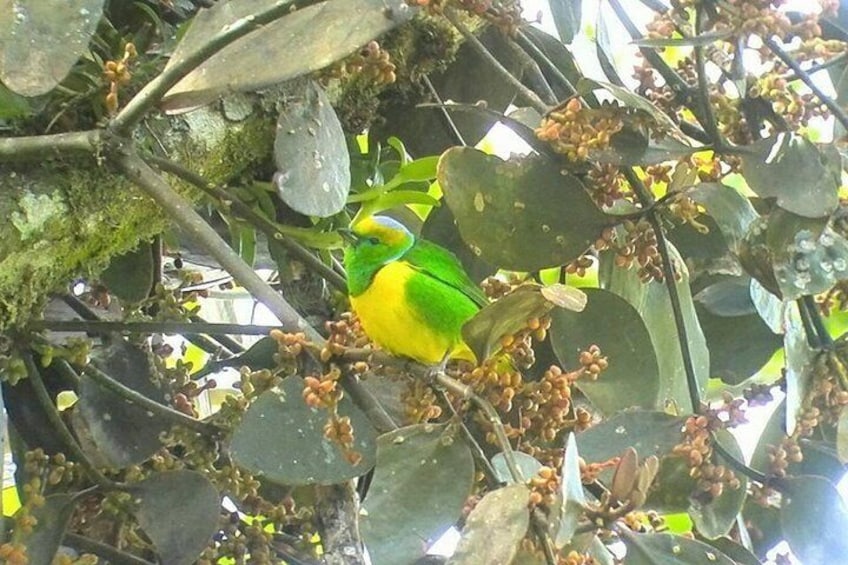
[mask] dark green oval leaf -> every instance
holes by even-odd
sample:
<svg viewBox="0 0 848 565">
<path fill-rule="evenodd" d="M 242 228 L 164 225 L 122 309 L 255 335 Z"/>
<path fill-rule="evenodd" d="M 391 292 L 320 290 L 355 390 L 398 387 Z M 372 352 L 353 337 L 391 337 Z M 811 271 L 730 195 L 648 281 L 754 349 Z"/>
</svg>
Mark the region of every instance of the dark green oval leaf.
<svg viewBox="0 0 848 565">
<path fill-rule="evenodd" d="M 530 514 L 528 507 L 530 492 L 529 488 L 522 484 L 513 484 L 488 493 L 482 498 L 469 515 L 463 528 L 461 538 L 455 552 L 448 562 L 449 565 L 489 565 L 501 563 L 508 564 L 513 560 L 527 531 Z"/>
<path fill-rule="evenodd" d="M 681 441 L 684 418 L 678 417 L 662 412 L 633 410 L 621 412 L 576 435 L 577 444 L 582 458 L 588 462 L 600 462 L 618 456 L 628 447 L 634 447 L 641 460 L 653 455 L 661 457 L 671 452 L 672 448 Z"/>
<path fill-rule="evenodd" d="M 557 310 L 551 313 L 552 322 L 550 336 L 553 349 L 563 366 L 573 365 L 580 351 L 588 349 L 593 344 L 599 346 L 603 354 L 608 357 L 609 365 L 596 381 L 581 379 L 575 383 L 599 411 L 608 414 L 633 406 L 649 409 L 659 407 L 659 370 L 656 355 L 647 328 L 638 313 L 626 300 L 611 292 L 601 289 L 585 288 L 588 299 L 587 306 L 582 312 L 572 312 L 565 310 Z"/>
<path fill-rule="evenodd" d="M 373 467 L 376 454 L 376 432 L 366 417 L 346 395 L 338 406 L 340 416 L 350 416 L 355 438 L 354 448 L 362 457 L 357 466 L 349 463 L 339 446 L 326 438 L 323 429 L 329 417 L 327 410 L 309 408 L 302 398 L 303 380 L 295 375 L 283 381 L 280 391 L 270 390 L 263 393 L 250 407 L 233 433 L 231 452 L 234 461 L 245 468 L 276 483 L 290 485 L 323 484 L 336 484 L 363 474 Z"/>
<path fill-rule="evenodd" d="M 534 476 L 543 465 L 535 458 L 525 453 L 518 451 L 514 451 L 513 457 L 523 476 L 528 479 Z M 506 460 L 502 452 L 499 452 L 492 457 L 491 462 L 499 480 L 505 483 L 511 483 L 513 479 L 508 467 Z"/>
<path fill-rule="evenodd" d="M 745 237 L 752 222 L 758 218 L 758 214 L 754 209 L 749 200 L 733 188 L 719 183 L 702 183 L 687 191 L 687 195 L 706 208 L 708 215 L 714 219 L 732 250 L 736 250 L 739 244 Z"/>
<path fill-rule="evenodd" d="M 840 184 L 841 164 L 837 155 L 823 153 L 811 142 L 798 134 L 782 132 L 748 146 L 746 151 L 741 153 L 743 174 L 750 188 L 762 197 L 775 197 L 780 207 L 799 215 L 814 218 L 826 216 L 834 211 L 838 202 L 837 192 Z"/>
<path fill-rule="evenodd" d="M 377 464 L 370 490 L 363 504 L 364 511 L 359 524 L 373 563 L 411 564 L 424 554 L 427 544 L 439 538 L 459 517 L 466 498 L 472 492 L 474 464 L 470 450 L 447 425 L 422 424 L 403 428 L 381 436 L 378 440 Z"/>
<path fill-rule="evenodd" d="M 716 549 L 705 543 L 680 536 L 662 533 L 656 534 L 637 534 L 627 531 L 623 538 L 627 551 L 625 561 L 626 565 L 703 565 L 707 564 L 724 565 L 735 565 L 734 561 Z"/>
<path fill-rule="evenodd" d="M 151 474 L 146 480 L 132 486 L 131 490 L 137 507 L 135 515 L 141 528 L 150 538 L 160 556 L 162 565 L 187 565 L 194 562 L 209 542 L 217 529 L 220 510 L 220 495 L 211 483 L 202 474 L 192 471 L 178 470 Z"/>
<path fill-rule="evenodd" d="M 735 522 L 742 509 L 747 493 L 747 478 L 739 474 L 740 488 L 732 489 L 726 486 L 720 495 L 705 505 L 694 498 L 690 504 L 689 513 L 699 534 L 707 538 L 713 539 L 727 534 Z M 744 461 L 744 456 L 734 436 L 726 430 L 722 429 L 717 431 L 714 437 L 731 454 L 739 460 Z"/>
<path fill-rule="evenodd" d="M 582 254 L 595 239 L 607 222 L 605 216 L 595 205 L 577 178 L 561 171 L 555 163 L 541 158 L 527 158 L 520 161 L 504 161 L 469 147 L 456 147 L 445 152 L 439 161 L 438 178 L 465 242 L 484 259 L 502 268 L 521 270 L 533 270 L 567 263 Z"/>
<path fill-rule="evenodd" d="M 137 303 L 147 298 L 153 287 L 154 277 L 154 252 L 152 244 L 148 242 L 142 242 L 135 250 L 112 258 L 108 268 L 100 275 L 100 280 L 109 289 L 110 293 L 116 296 L 125 304 Z"/>
</svg>

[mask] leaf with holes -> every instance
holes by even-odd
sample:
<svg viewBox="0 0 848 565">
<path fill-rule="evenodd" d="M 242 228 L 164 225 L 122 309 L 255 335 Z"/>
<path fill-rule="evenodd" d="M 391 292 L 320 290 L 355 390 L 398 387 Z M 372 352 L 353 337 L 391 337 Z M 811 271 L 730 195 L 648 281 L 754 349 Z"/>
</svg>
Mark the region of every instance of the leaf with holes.
<svg viewBox="0 0 848 565">
<path fill-rule="evenodd" d="M 154 473 L 144 480 L 131 486 L 130 490 L 137 508 L 134 514 L 141 528 L 152 541 L 160 557 L 162 565 L 187 565 L 194 562 L 206 547 L 217 529 L 221 506 L 219 493 L 206 477 L 198 472 L 183 470 Z"/>
<path fill-rule="evenodd" d="M 527 271 L 565 264 L 582 254 L 597 237 L 608 220 L 592 201 L 580 180 L 562 171 L 554 162 L 539 158 L 505 161 L 472 148 L 458 147 L 446 151 L 439 161 L 438 178 L 446 199 L 457 221 L 461 235 L 468 245 L 485 260 L 502 268 Z"/>
<path fill-rule="evenodd" d="M 342 126 L 325 93 L 317 83 L 311 81 L 304 84 L 298 95 L 289 100 L 279 117 L 274 145 L 274 154 L 277 171 L 274 176 L 274 184 L 281 199 L 294 210 L 306 215 L 325 217 L 338 213 L 345 205 L 350 188 L 350 159 Z"/>
<path fill-rule="evenodd" d="M 586 288 L 587 306 L 581 313 L 556 309 L 551 315 L 550 341 L 562 366 L 573 366 L 581 350 L 586 350 L 592 345 L 597 345 L 604 356 L 608 357 L 608 366 L 595 381 L 585 378 L 578 380 L 575 384 L 588 398 L 592 405 L 605 414 L 612 414 L 622 409 L 634 406 L 649 409 L 659 407 L 659 371 L 656 354 L 647 329 L 638 312 L 625 300 L 612 292 L 601 289 Z"/>
<path fill-rule="evenodd" d="M 530 514 L 528 507 L 530 494 L 529 488 L 522 484 L 514 484 L 490 492 L 483 497 L 470 513 L 462 530 L 462 534 L 455 552 L 447 562 L 451 565 L 489 565 L 501 563 L 507 564 L 512 562 L 528 529 Z"/>
<path fill-rule="evenodd" d="M 360 527 L 373 563 L 412 564 L 423 555 L 428 542 L 436 540 L 455 523 L 460 516 L 467 497 L 472 493 L 474 474 L 474 461 L 468 446 L 446 425 L 420 424 L 399 429 L 381 436 L 378 441 L 377 463 L 368 496 L 364 501 Z"/>
<path fill-rule="evenodd" d="M 827 216 L 835 210 L 838 202 L 838 189 L 840 184 L 841 161 L 835 149 L 821 151 L 812 142 L 801 136 L 793 133 L 779 132 L 775 136 L 760 140 L 748 146 L 740 155 L 742 159 L 742 173 L 751 189 L 762 197 L 775 197 L 780 207 L 799 215 L 812 218 Z"/>
<path fill-rule="evenodd" d="M 280 390 L 269 390 L 263 393 L 252 404 L 234 431 L 231 446 L 231 455 L 236 463 L 254 473 L 276 483 L 289 485 L 336 484 L 364 474 L 374 465 L 376 450 L 376 432 L 362 411 L 345 395 L 339 403 L 338 412 L 341 417 L 350 417 L 355 439 L 353 448 L 361 457 L 355 464 L 351 463 L 337 444 L 325 437 L 324 427 L 329 417 L 328 410 L 309 407 L 302 398 L 304 383 L 300 377 L 292 376 L 284 379 Z"/>
<path fill-rule="evenodd" d="M 222 94 L 233 91 L 255 91 L 325 67 L 357 50 L 370 40 L 409 20 L 417 13 L 402 0 L 337 0 L 332 2 L 323 2 L 293 11 L 266 25 L 261 26 L 219 51 L 188 74 L 165 95 L 162 106 L 168 110 L 186 110 L 209 103 Z M 170 58 L 165 71 L 180 63 L 206 45 L 210 38 L 227 28 L 237 25 L 249 25 L 256 14 L 280 3 L 276 0 L 250 0 L 241 2 L 219 2 L 209 9 L 200 10 Z M 331 36 L 336 41 L 326 41 Z"/>
</svg>

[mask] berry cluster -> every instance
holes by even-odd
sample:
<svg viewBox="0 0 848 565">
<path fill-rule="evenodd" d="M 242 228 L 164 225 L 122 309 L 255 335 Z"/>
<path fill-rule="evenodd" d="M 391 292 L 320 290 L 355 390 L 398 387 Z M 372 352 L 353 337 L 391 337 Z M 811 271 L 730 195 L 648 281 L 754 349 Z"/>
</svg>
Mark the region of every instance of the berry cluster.
<svg viewBox="0 0 848 565">
<path fill-rule="evenodd" d="M 129 84 L 132 76 L 129 67 L 131 59 L 138 57 L 134 43 L 127 43 L 124 49 L 123 57 L 118 61 L 111 60 L 104 62 L 104 77 L 109 84 L 109 91 L 105 99 L 105 103 L 107 110 L 110 115 L 116 114 L 119 104 L 118 95 L 120 87 Z"/>
<path fill-rule="evenodd" d="M 696 493 L 692 495 L 706 503 L 721 495 L 725 488 L 735 489 L 739 488 L 741 483 L 732 470 L 722 465 L 713 464 L 713 450 L 711 433 L 722 427 L 722 422 L 717 418 L 711 418 L 705 415 L 687 417 L 684 428 L 684 440 L 673 448 L 672 454 L 683 457 L 690 468 L 690 476 L 696 480 Z"/>
</svg>

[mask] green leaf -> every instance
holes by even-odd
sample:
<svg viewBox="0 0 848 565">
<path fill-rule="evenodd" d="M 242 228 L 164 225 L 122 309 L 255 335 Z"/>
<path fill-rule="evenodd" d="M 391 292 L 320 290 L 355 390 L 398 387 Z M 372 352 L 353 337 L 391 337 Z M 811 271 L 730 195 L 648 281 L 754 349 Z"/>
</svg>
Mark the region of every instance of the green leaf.
<svg viewBox="0 0 848 565">
<path fill-rule="evenodd" d="M 562 171 L 556 163 L 538 158 L 506 161 L 467 147 L 456 147 L 445 152 L 439 161 L 438 178 L 448 203 L 456 218 L 462 237 L 474 251 L 487 261 L 507 269 L 529 271 L 567 263 L 582 254 L 595 239 L 607 222 L 605 215 L 595 206 L 579 179 Z"/>
<path fill-rule="evenodd" d="M 71 3 L 59 1 L 31 0 L 4 1 L 0 16 L 0 81 L 11 91 L 29 97 L 45 94 L 50 91 L 66 77 L 82 54 L 87 51 L 91 37 L 95 32 L 101 17 L 104 0 L 81 0 Z"/>
<path fill-rule="evenodd" d="M 780 522 L 779 509 L 770 506 L 764 507 L 750 500 L 745 505 L 743 512 L 744 519 L 750 535 L 753 549 L 758 558 L 764 559 L 769 551 L 777 544 L 784 540 Z"/>
<path fill-rule="evenodd" d="M 528 507 L 530 491 L 526 485 L 514 484 L 490 492 L 483 497 L 468 516 L 455 552 L 447 563 L 451 565 L 488 565 L 500 563 L 510 564 L 518 551 L 522 540 L 527 532 L 530 514 Z"/>
<path fill-rule="evenodd" d="M 375 564 L 388 563 L 400 565 L 411 564 L 423 555 L 428 543 L 436 540 L 460 517 L 466 498 L 472 493 L 474 470 L 473 457 L 467 445 L 459 439 L 447 425 L 420 424 L 399 429 L 378 438 L 377 464 L 369 493 L 363 504 L 360 528 L 371 558 Z"/>
<path fill-rule="evenodd" d="M 786 306 L 784 326 L 785 330 L 784 338 L 786 393 L 785 427 L 786 433 L 791 435 L 794 431 L 799 417 L 804 409 L 804 402 L 808 395 L 809 388 L 812 384 L 812 377 L 813 365 L 817 352 L 808 344 L 806 332 L 803 325 L 797 303 L 793 303 Z"/>
<path fill-rule="evenodd" d="M 588 462 L 601 462 L 620 455 L 628 447 L 634 447 L 641 460 L 653 455 L 661 458 L 670 452 L 681 441 L 684 418 L 673 416 L 664 412 L 633 410 L 620 412 L 580 433 L 576 437 L 581 457 Z"/>
<path fill-rule="evenodd" d="M 295 97 L 289 99 L 279 118 L 274 146 L 274 155 L 277 168 L 274 179 L 278 194 L 285 203 L 297 212 L 307 215 L 325 217 L 335 214 L 344 207 L 350 188 L 350 159 L 342 126 L 327 96 L 317 83 L 311 81 L 303 85 L 304 90 Z"/>
<path fill-rule="evenodd" d="M 599 5 L 596 11 L 595 28 L 595 39 L 596 54 L 603 73 L 610 82 L 620 86 L 624 84 L 615 66 L 615 54 L 610 36 L 609 26 L 605 14 L 604 6 Z M 582 89 L 577 86 L 578 92 Z"/>
<path fill-rule="evenodd" d="M 270 390 L 263 393 L 254 401 L 232 434 L 231 453 L 234 461 L 243 467 L 276 483 L 288 485 L 336 484 L 364 474 L 374 465 L 376 453 L 376 432 L 366 417 L 347 396 L 343 397 L 338 408 L 340 416 L 350 416 L 355 438 L 354 448 L 362 457 L 356 466 L 348 462 L 339 446 L 325 437 L 323 429 L 329 417 L 328 410 L 307 407 L 302 397 L 303 379 L 293 375 L 283 381 L 280 391 Z"/>
<path fill-rule="evenodd" d="M 514 451 L 513 456 L 518 467 L 526 479 L 533 477 L 543 465 L 535 458 L 525 453 L 518 451 Z M 492 457 L 491 462 L 499 480 L 505 483 L 511 483 L 513 479 L 508 467 L 506 460 L 502 452 L 499 452 Z"/>
<path fill-rule="evenodd" d="M 582 2 L 570 0 L 549 0 L 549 5 L 551 10 L 553 21 L 560 39 L 564 44 L 568 44 L 572 42 L 575 36 L 580 29 L 581 22 Z"/>
<path fill-rule="evenodd" d="M 710 540 L 705 540 L 708 544 L 714 547 L 734 561 L 738 565 L 761 565 L 761 561 L 751 552 L 740 544 L 725 536 Z"/>
<path fill-rule="evenodd" d="M 46 496 L 44 505 L 35 509 L 31 515 L 37 519 L 37 523 L 30 534 L 21 536 L 16 532 L 14 541 L 22 542 L 27 549 L 28 565 L 51 565 L 59 548 L 72 515 L 76 507 L 77 495 L 63 493 Z M 25 509 L 19 509 L 17 513 L 23 513 Z"/>
<path fill-rule="evenodd" d="M 163 101 L 163 107 L 168 110 L 186 110 L 209 103 L 222 93 L 233 91 L 255 91 L 322 68 L 352 53 L 374 38 L 407 21 L 417 13 L 402 0 L 337 0 L 301 8 L 257 29 L 219 51 L 188 74 L 168 92 Z M 274 5 L 276 0 L 258 0 L 253 2 L 217 3 L 211 9 L 199 11 L 165 68 L 170 68 L 195 52 L 223 29 L 239 22 L 243 25 L 253 15 Z M 331 36 L 336 41 L 326 41 Z"/>
<path fill-rule="evenodd" d="M 148 478 L 130 487 L 137 507 L 135 516 L 142 529 L 152 541 L 160 557 L 161 565 L 187 565 L 193 563 L 206 547 L 217 529 L 220 512 L 220 495 L 208 479 L 198 472 L 183 470 L 152 473 Z"/>
<path fill-rule="evenodd" d="M 736 565 L 731 559 L 716 549 L 705 543 L 680 536 L 665 533 L 649 534 L 637 534 L 622 530 L 623 540 L 627 548 L 625 563 L 629 565 L 703 565 L 708 563 L 718 565 Z"/>
<path fill-rule="evenodd" d="M 769 473 L 770 465 L 768 459 L 768 446 L 779 446 L 781 441 L 785 436 L 785 430 L 784 426 L 786 418 L 786 400 L 782 399 L 775 407 L 757 441 L 756 446 L 751 458 L 750 465 L 753 469 L 765 473 Z"/>
<path fill-rule="evenodd" d="M 582 74 L 577 65 L 573 53 L 560 40 L 535 26 L 527 24 L 522 27 L 522 31 L 528 39 L 554 67 L 574 85 L 582 78 Z M 550 84 L 558 100 L 564 100 L 573 95 L 575 91 L 560 83 L 563 81 L 556 80 L 551 72 L 535 53 L 531 50 L 528 54 L 539 64 L 543 74 Z M 586 101 L 593 104 L 598 102 L 595 96 L 591 93 L 586 96 Z M 569 0 L 553 0 L 558 1 L 569 2 Z"/>
<path fill-rule="evenodd" d="M 656 38 L 644 38 L 635 40 L 630 43 L 640 47 L 694 47 L 711 45 L 717 41 L 729 38 L 733 35 L 732 29 L 707 32 L 694 36 L 686 37 Z"/>
<path fill-rule="evenodd" d="M 691 407 L 685 371 L 680 350 L 679 338 L 673 312 L 665 283 L 654 282 L 642 283 L 635 269 L 625 269 L 616 267 L 611 253 L 602 253 L 600 258 L 599 277 L 602 286 L 624 298 L 639 312 L 651 337 L 654 351 L 664 353 L 658 356 L 660 389 L 658 407 L 664 407 L 669 400 L 685 410 Z M 683 314 L 690 353 L 699 387 L 703 394 L 709 377 L 709 353 L 704 336 L 699 324 L 692 299 L 685 265 L 674 247 L 669 245 L 671 256 L 682 275 L 682 280 L 675 282 Z"/>
<path fill-rule="evenodd" d="M 799 215 L 814 218 L 826 216 L 834 211 L 838 202 L 837 192 L 840 182 L 841 163 L 838 157 L 831 152 L 823 153 L 811 142 L 803 137 L 793 133 L 780 132 L 773 136 L 756 142 L 748 146 L 746 151 L 741 153 L 743 174 L 750 188 L 761 197 L 775 197 L 780 207 Z"/>
<path fill-rule="evenodd" d="M 656 355 L 647 329 L 638 312 L 625 300 L 612 292 L 600 289 L 584 288 L 588 300 L 586 308 L 581 312 L 557 310 L 551 314 L 552 322 L 549 334 L 554 351 L 563 366 L 568 366 L 574 363 L 580 351 L 586 350 L 592 345 L 597 345 L 608 359 L 610 365 L 600 375 L 597 380 L 581 379 L 575 383 L 597 409 L 606 414 L 611 414 L 628 407 L 655 408 L 659 406 L 659 370 Z"/>
<path fill-rule="evenodd" d="M 751 225 L 759 216 L 748 199 L 743 196 L 733 188 L 719 183 L 700 183 L 686 193 L 689 197 L 705 207 L 707 214 L 715 220 L 731 249 L 735 251 L 748 232 Z"/>
<path fill-rule="evenodd" d="M 395 190 L 383 194 L 371 200 L 366 201 L 361 207 L 357 215 L 360 217 L 365 217 L 377 214 L 383 211 L 411 204 L 416 204 L 437 207 L 442 203 L 437 199 L 424 192 L 413 190 Z"/>
<path fill-rule="evenodd" d="M 785 480 L 786 494 L 780 510 L 780 520 L 783 533 L 793 552 L 803 563 L 839 563 L 848 552 L 848 538 L 845 534 L 848 530 L 848 510 L 840 493 L 831 482 L 821 477 L 805 475 Z"/>
<path fill-rule="evenodd" d="M 562 506 L 560 510 L 560 519 L 559 528 L 555 537 L 555 542 L 558 547 L 570 542 L 575 533 L 580 518 L 584 512 L 586 500 L 581 479 L 578 447 L 573 433 L 569 433 L 565 448 L 562 471 L 561 490 Z"/>
<path fill-rule="evenodd" d="M 33 111 L 27 99 L 13 92 L 0 82 L 0 120 L 12 120 L 29 115 Z"/>
<path fill-rule="evenodd" d="M 93 380 L 83 377 L 78 393 L 79 399 L 76 408 L 90 438 L 101 455 L 106 458 L 108 464 L 120 468 L 140 463 L 146 460 L 163 446 L 159 436 L 171 426 L 146 408 L 131 403 L 113 391 L 102 387 Z M 148 354 L 138 347 L 119 338 L 102 350 L 95 350 L 93 354 L 93 364 L 117 381 L 139 393 L 163 405 L 167 403 L 162 389 L 154 384 L 153 379 L 156 371 Z"/>
<path fill-rule="evenodd" d="M 607 163 L 617 165 L 644 166 L 667 162 L 681 158 L 703 150 L 702 147 L 693 146 L 667 135 L 659 139 L 652 138 L 649 133 L 626 123 L 623 129 L 611 137 L 609 147 L 602 150 L 590 150 L 588 159 L 600 163 Z"/>
<path fill-rule="evenodd" d="M 542 317 L 557 306 L 561 309 L 581 309 L 585 304 L 585 295 L 582 290 L 558 284 L 544 287 L 533 284 L 526 284 L 517 288 L 507 295 L 485 306 L 463 325 L 462 332 L 464 341 L 480 360 L 487 359 L 500 348 L 501 338 L 514 334 L 527 326 L 527 320 Z M 559 298 L 553 294 L 560 294 Z"/>
<path fill-rule="evenodd" d="M 736 489 L 731 489 L 726 485 L 721 494 L 705 505 L 694 498 L 690 504 L 689 513 L 699 534 L 707 538 L 713 539 L 727 534 L 736 521 L 737 517 L 741 511 L 747 494 L 747 478 L 739 475 L 740 487 Z M 722 429 L 717 431 L 715 437 L 727 451 L 741 461 L 745 460 L 744 456 L 735 438 L 729 431 Z"/>
</svg>

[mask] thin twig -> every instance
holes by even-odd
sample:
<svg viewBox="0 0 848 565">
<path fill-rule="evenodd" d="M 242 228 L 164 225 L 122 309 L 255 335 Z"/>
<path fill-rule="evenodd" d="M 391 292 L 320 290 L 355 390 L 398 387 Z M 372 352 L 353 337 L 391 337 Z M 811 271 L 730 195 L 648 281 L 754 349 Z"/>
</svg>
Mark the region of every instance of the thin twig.
<svg viewBox="0 0 848 565">
<path fill-rule="evenodd" d="M 101 488 L 108 491 L 120 488 L 119 484 L 108 478 L 99 471 L 80 447 L 63 420 L 54 401 L 47 390 L 40 373 L 30 352 L 21 352 L 27 370 L 28 376 L 39 403 L 46 416 L 49 423 L 57 435 L 70 456 L 82 467 L 88 477 Z"/>
<path fill-rule="evenodd" d="M 770 37 L 763 37 L 763 42 L 781 61 L 794 71 L 797 76 L 830 111 L 843 127 L 848 128 L 848 114 L 830 97 L 825 94 L 812 79 L 807 71 L 806 71 Z"/>
<path fill-rule="evenodd" d="M 262 214 L 257 212 L 237 196 L 231 194 L 221 187 L 212 183 L 196 173 L 171 160 L 151 155 L 144 155 L 144 160 L 160 169 L 181 179 L 200 189 L 223 208 L 230 208 L 250 222 L 255 227 L 264 233 L 268 238 L 279 242 L 294 256 L 340 291 L 347 292 L 347 285 L 345 279 L 298 242 L 293 240 L 280 230 L 277 224 Z"/>
<path fill-rule="evenodd" d="M 833 66 L 846 62 L 848 59 L 848 52 L 844 52 L 836 56 L 835 56 L 828 60 L 821 63 L 815 64 L 806 69 L 806 73 L 811 76 L 821 71 L 826 70 Z M 794 81 L 800 78 L 797 74 L 793 72 L 783 76 L 782 78 L 788 82 Z"/>
<path fill-rule="evenodd" d="M 538 95 L 523 84 L 504 67 L 494 56 L 464 24 L 460 21 L 455 13 L 448 8 L 444 13 L 446 17 L 451 23 L 465 38 L 469 43 L 497 74 L 516 89 L 528 102 L 533 107 L 542 114 L 548 113 L 549 107 L 540 99 Z"/>
<path fill-rule="evenodd" d="M 444 103 L 428 76 L 424 75 L 422 79 L 433 97 L 440 106 L 440 111 L 445 121 L 455 138 L 458 144 L 462 146 L 468 146 L 460 131 L 447 110 L 443 107 Z"/>
<path fill-rule="evenodd" d="M 83 371 L 84 375 L 103 387 L 138 406 L 147 410 L 167 420 L 175 425 L 179 425 L 204 435 L 218 435 L 221 430 L 218 426 L 198 420 L 174 409 L 155 401 L 124 385 L 111 377 L 93 365 L 87 365 Z"/>
<path fill-rule="evenodd" d="M 694 49 L 697 79 L 698 81 L 699 99 L 701 103 L 701 110 L 703 117 L 702 124 L 710 138 L 714 151 L 721 152 L 725 144 L 719 130 L 709 97 L 710 87 L 706 73 L 704 51 L 702 46 L 696 45 Z M 701 33 L 703 14 L 701 7 L 697 7 L 695 15 L 695 30 L 696 36 Z"/>
<path fill-rule="evenodd" d="M 153 563 L 122 551 L 112 546 L 100 542 L 87 537 L 72 533 L 66 533 L 63 538 L 63 544 L 71 547 L 81 552 L 90 553 L 99 556 L 113 565 L 154 565 Z"/>
<path fill-rule="evenodd" d="M 488 482 L 491 487 L 498 487 L 502 482 L 490 460 L 486 457 L 485 453 L 464 422 L 462 416 L 458 413 L 446 391 L 441 389 L 441 394 L 445 403 L 455 419 L 459 424 L 460 429 L 474 457 L 477 461 L 486 476 Z"/>
<path fill-rule="evenodd" d="M 168 335 L 187 334 L 219 334 L 242 335 L 258 335 L 265 336 L 277 326 L 253 325 L 244 325 L 232 323 L 186 322 L 158 321 L 126 321 L 52 320 L 36 320 L 29 323 L 29 328 L 36 331 L 48 330 L 58 332 L 84 332 L 100 334 L 107 333 L 159 333 Z"/>
<path fill-rule="evenodd" d="M 215 231 L 193 208 L 190 203 L 181 197 L 131 148 L 125 148 L 115 156 L 114 161 L 124 174 L 157 202 L 170 217 L 199 245 L 219 262 L 221 266 L 277 317 L 285 330 L 293 332 L 304 332 L 311 341 L 319 342 L 324 338 L 278 293 L 253 270 Z"/>
<path fill-rule="evenodd" d="M 112 131 L 122 135 L 128 134 L 150 109 L 160 102 L 167 92 L 183 78 L 205 61 L 230 44 L 244 36 L 296 10 L 319 2 L 322 0 L 293 0 L 288 2 L 275 2 L 264 9 L 241 18 L 222 28 L 199 48 L 177 60 L 172 58 L 171 64 L 134 96 L 112 121 L 109 126 Z"/>
</svg>

